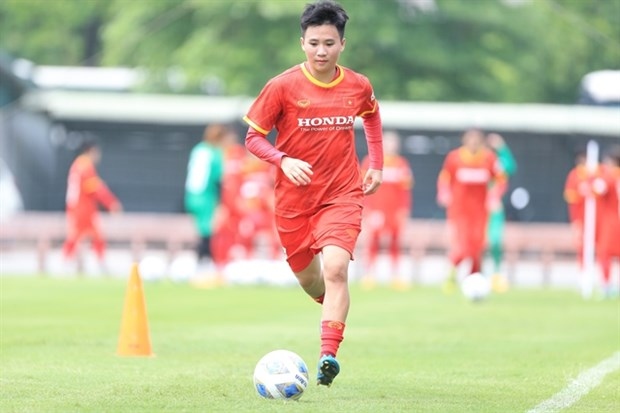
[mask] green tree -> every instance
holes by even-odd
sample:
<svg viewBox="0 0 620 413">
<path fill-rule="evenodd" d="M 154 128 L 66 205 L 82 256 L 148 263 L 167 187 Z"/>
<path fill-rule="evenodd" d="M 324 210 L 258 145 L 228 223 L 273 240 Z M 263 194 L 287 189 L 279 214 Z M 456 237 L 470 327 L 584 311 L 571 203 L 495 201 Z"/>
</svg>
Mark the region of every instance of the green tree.
<svg viewBox="0 0 620 413">
<path fill-rule="evenodd" d="M 347 45 L 341 62 L 370 77 L 380 98 L 398 100 L 520 102 L 544 102 L 571 103 L 575 101 L 580 80 L 588 72 L 601 69 L 620 69 L 620 1 L 545 0 L 340 0 L 352 19 L 346 31 Z M 96 64 L 144 68 L 149 77 L 142 90 L 193 93 L 222 93 L 232 95 L 255 95 L 268 79 L 303 59 L 299 43 L 299 14 L 308 0 L 4 0 L 0 5 L 0 48 L 42 64 Z"/>
<path fill-rule="evenodd" d="M 101 51 L 99 28 L 108 21 L 109 4 L 108 0 L 2 0 L 0 4 L 0 48 L 15 56 L 28 59 L 38 64 L 63 65 L 98 65 Z"/>
</svg>

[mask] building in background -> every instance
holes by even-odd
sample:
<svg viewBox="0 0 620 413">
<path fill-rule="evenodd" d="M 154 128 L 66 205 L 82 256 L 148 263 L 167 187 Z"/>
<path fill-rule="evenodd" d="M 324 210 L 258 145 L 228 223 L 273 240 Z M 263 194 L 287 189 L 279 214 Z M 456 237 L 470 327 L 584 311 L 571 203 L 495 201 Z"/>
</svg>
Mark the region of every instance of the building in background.
<svg viewBox="0 0 620 413">
<path fill-rule="evenodd" d="M 111 188 L 124 202 L 125 210 L 136 212 L 182 212 L 185 165 L 190 149 L 200 140 L 205 126 L 213 122 L 233 124 L 242 136 L 246 130 L 240 120 L 252 101 L 244 97 L 232 97 L 142 94 L 117 91 L 123 85 L 106 89 L 100 84 L 59 88 L 59 82 L 51 89 L 34 88 L 33 82 L 19 77 L 4 65 L 1 70 L 0 96 L 8 96 L 0 110 L 0 155 L 13 173 L 26 210 L 59 211 L 64 209 L 65 177 L 79 144 L 88 137 L 96 137 L 107 155 L 98 169 Z M 443 219 L 443 212 L 435 203 L 435 180 L 445 154 L 457 146 L 463 130 L 472 127 L 502 134 L 522 167 L 511 181 L 505 200 L 507 218 L 512 221 L 563 222 L 567 220 L 562 191 L 564 177 L 572 166 L 575 148 L 594 138 L 604 148 L 620 141 L 620 106 L 516 104 L 381 102 L 384 128 L 396 130 L 402 138 L 402 154 L 416 166 L 417 182 L 413 195 L 416 200 L 415 217 Z M 358 157 L 365 157 L 361 124 L 357 124 Z M 21 72 L 28 73 L 27 66 L 21 62 Z M 126 72 L 119 72 L 127 82 Z"/>
</svg>

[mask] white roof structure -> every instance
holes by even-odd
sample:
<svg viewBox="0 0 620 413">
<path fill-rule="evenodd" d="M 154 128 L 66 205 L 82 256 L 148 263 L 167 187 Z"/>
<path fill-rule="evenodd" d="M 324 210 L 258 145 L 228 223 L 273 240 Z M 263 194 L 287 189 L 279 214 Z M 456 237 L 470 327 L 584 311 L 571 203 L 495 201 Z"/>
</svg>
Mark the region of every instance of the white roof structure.
<svg viewBox="0 0 620 413">
<path fill-rule="evenodd" d="M 583 77 L 581 86 L 584 92 L 596 102 L 602 103 L 613 102 L 620 103 L 620 70 L 602 70 L 589 73 Z"/>
<path fill-rule="evenodd" d="M 591 134 L 620 137 L 620 108 L 578 105 L 464 103 L 408 102 L 387 102 L 380 102 L 384 128 L 423 130 L 461 131 L 475 126 L 486 130 L 571 134 Z M 254 99 L 245 97 L 219 97 L 188 95 L 169 95 L 99 92 L 47 91 L 35 91 L 24 97 L 21 104 L 26 108 L 49 113 L 52 118 L 60 120 L 84 120 L 108 122 L 203 125 L 214 122 L 240 122 Z"/>
</svg>

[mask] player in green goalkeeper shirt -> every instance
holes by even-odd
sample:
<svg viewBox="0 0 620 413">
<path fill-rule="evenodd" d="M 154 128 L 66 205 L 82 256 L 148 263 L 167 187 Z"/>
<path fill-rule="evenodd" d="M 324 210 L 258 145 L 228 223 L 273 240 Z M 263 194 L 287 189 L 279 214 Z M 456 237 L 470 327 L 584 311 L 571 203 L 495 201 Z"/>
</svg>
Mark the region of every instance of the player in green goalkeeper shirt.
<svg viewBox="0 0 620 413">
<path fill-rule="evenodd" d="M 493 274 L 491 278 L 492 289 L 496 292 L 505 292 L 508 288 L 508 283 L 507 279 L 501 272 L 501 264 L 503 256 L 503 239 L 505 224 L 505 214 L 503 205 L 500 201 L 497 208 L 490 212 L 487 230 L 488 246 L 493 262 Z M 508 179 L 516 172 L 517 166 L 516 161 L 511 151 L 502 136 L 496 133 L 491 133 L 487 135 L 487 143 L 496 153 L 502 169 Z"/>
<path fill-rule="evenodd" d="M 199 271 L 214 272 L 215 264 L 213 260 L 212 241 L 217 210 L 220 204 L 221 196 L 222 180 L 224 172 L 224 156 L 222 147 L 229 135 L 234 133 L 227 125 L 211 124 L 205 129 L 202 141 L 195 145 L 191 151 L 188 163 L 185 187 L 185 208 L 193 216 L 196 228 L 200 238 L 197 248 Z"/>
</svg>

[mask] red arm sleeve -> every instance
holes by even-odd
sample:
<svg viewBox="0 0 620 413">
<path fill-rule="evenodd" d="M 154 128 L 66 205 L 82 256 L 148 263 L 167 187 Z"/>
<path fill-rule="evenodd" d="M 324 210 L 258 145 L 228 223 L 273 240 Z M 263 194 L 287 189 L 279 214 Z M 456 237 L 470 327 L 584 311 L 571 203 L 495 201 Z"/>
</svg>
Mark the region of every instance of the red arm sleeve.
<svg viewBox="0 0 620 413">
<path fill-rule="evenodd" d="M 119 204 L 118 200 L 115 196 L 109 189 L 102 179 L 98 175 L 94 166 L 90 161 L 84 167 L 82 174 L 83 179 L 82 188 L 85 194 L 91 194 L 97 202 L 103 205 L 109 211 L 115 204 Z"/>
<path fill-rule="evenodd" d="M 383 169 L 383 148 L 382 125 L 379 109 L 377 107 L 377 110 L 371 114 L 363 118 L 363 126 L 366 137 L 368 149 L 368 155 L 370 160 L 369 164 L 370 169 L 381 170 Z"/>
<path fill-rule="evenodd" d="M 107 210 L 111 210 L 115 204 L 120 204 L 116 197 L 102 181 L 100 180 L 98 188 L 95 193 L 97 199 Z"/>
<path fill-rule="evenodd" d="M 405 177 L 402 183 L 401 201 L 400 205 L 409 211 L 412 209 L 412 201 L 411 192 L 413 188 L 414 179 L 413 174 L 408 165 L 406 158 L 401 158 L 401 160 L 403 171 L 406 171 Z"/>
<path fill-rule="evenodd" d="M 245 140 L 245 145 L 248 150 L 257 157 L 262 160 L 270 163 L 279 168 L 283 156 L 287 154 L 278 150 L 267 140 L 265 135 L 251 127 L 249 127 Z"/>
<path fill-rule="evenodd" d="M 437 201 L 440 205 L 444 206 L 448 206 L 451 202 L 451 187 L 452 175 L 451 171 L 452 157 L 449 153 L 445 160 L 437 180 Z"/>
</svg>

